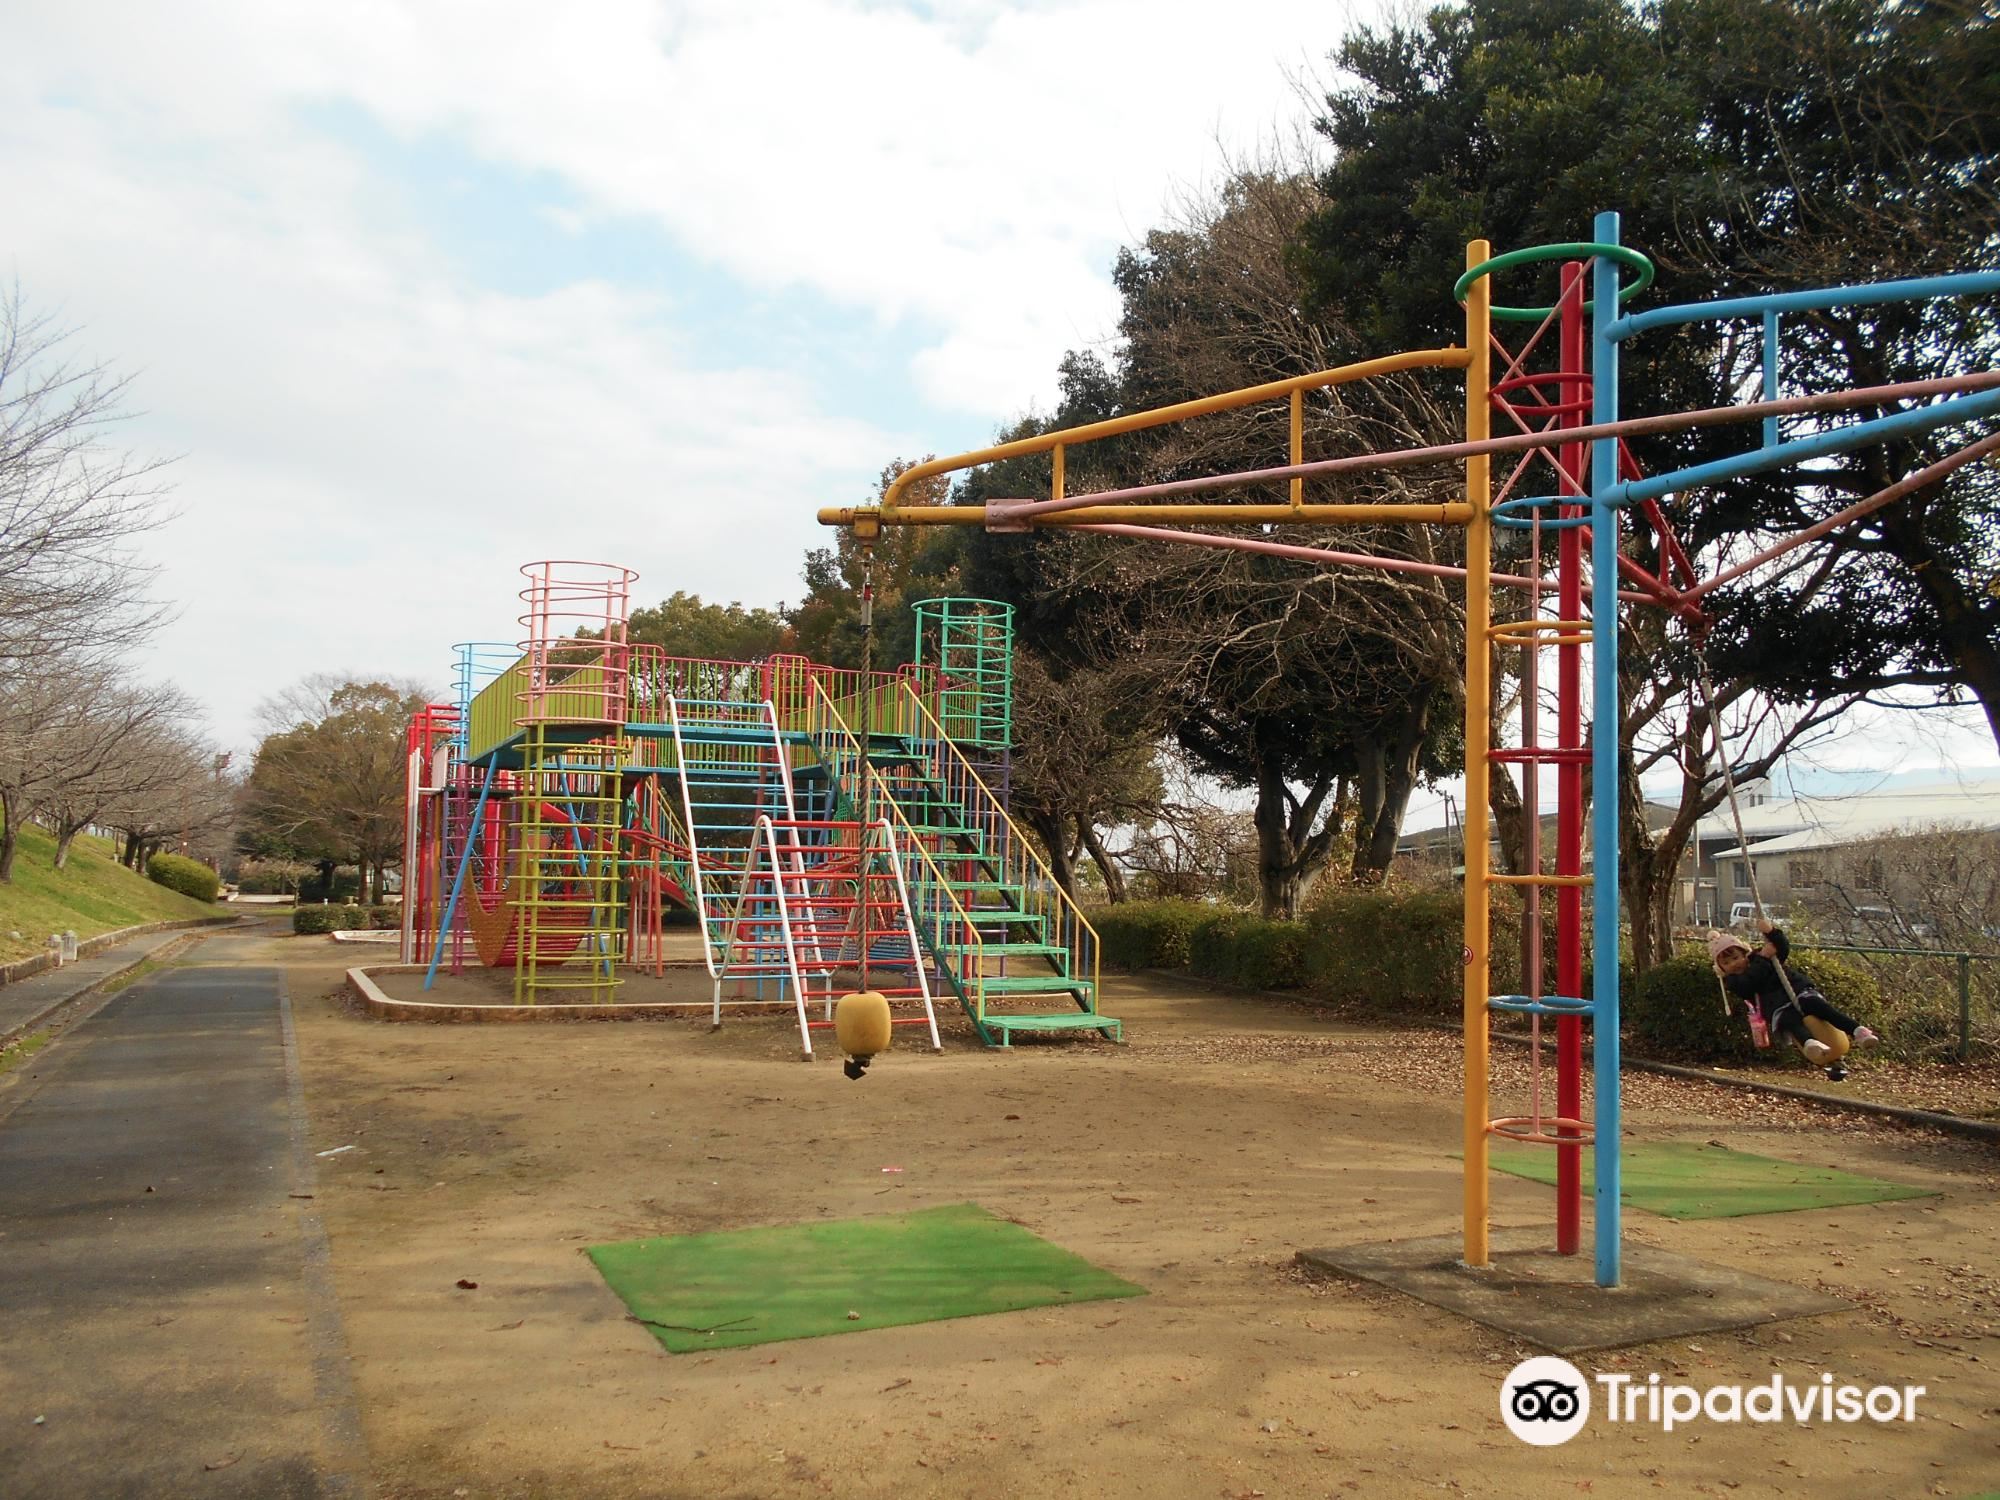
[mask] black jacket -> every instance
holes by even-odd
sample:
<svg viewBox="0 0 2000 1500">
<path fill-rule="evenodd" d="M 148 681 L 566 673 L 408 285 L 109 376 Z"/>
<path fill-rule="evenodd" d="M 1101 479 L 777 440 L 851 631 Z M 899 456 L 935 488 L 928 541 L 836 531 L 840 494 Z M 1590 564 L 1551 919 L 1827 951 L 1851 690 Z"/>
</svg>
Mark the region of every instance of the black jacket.
<svg viewBox="0 0 2000 1500">
<path fill-rule="evenodd" d="M 1746 1001 L 1755 1000 L 1768 1018 L 1793 1001 L 1779 975 L 1781 965 L 1791 982 L 1793 994 L 1803 994 L 1816 988 L 1801 971 L 1789 967 L 1789 941 L 1781 929 L 1773 928 L 1767 935 L 1778 956 L 1776 962 L 1760 952 L 1751 952 L 1745 971 L 1724 977 L 1724 984 L 1733 996 Z"/>
</svg>

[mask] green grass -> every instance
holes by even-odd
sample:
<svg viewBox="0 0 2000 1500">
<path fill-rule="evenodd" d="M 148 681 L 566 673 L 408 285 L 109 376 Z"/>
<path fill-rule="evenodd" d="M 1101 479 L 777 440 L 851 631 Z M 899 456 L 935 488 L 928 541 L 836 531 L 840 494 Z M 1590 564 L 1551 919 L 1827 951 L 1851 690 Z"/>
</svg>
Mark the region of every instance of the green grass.
<svg viewBox="0 0 2000 1500">
<path fill-rule="evenodd" d="M 41 829 L 23 824 L 11 882 L 0 884 L 0 963 L 42 952 L 49 934 L 72 929 L 82 938 L 133 925 L 224 914 L 220 907 L 185 897 L 120 866 L 108 841 L 83 834 L 74 841 L 65 870 L 53 870 L 54 839 Z M 22 934 L 18 941 L 8 935 L 16 930 Z"/>
<path fill-rule="evenodd" d="M 1672 1219 L 1704 1219 L 1819 1209 L 1932 1196 L 1936 1192 L 1819 1166 L 1786 1162 L 1710 1144 L 1632 1141 L 1625 1145 L 1621 1163 L 1621 1199 L 1628 1205 Z M 1494 1169 L 1548 1184 L 1556 1180 L 1556 1155 L 1546 1147 L 1498 1146 L 1490 1159 Z M 1588 1195 L 1594 1178 L 1592 1154 L 1586 1150 L 1582 1160 L 1582 1189 Z"/>
<path fill-rule="evenodd" d="M 891 1216 L 776 1226 L 651 1239 L 590 1247 L 587 1252 L 613 1290 L 669 1352 L 685 1353 L 852 1332 L 1065 1303 L 1145 1295 L 1133 1285 L 971 1203 Z"/>
<path fill-rule="evenodd" d="M 19 1040 L 0 1051 L 0 1075 L 29 1059 L 47 1045 L 51 1039 L 50 1033 L 38 1032 Z"/>
</svg>

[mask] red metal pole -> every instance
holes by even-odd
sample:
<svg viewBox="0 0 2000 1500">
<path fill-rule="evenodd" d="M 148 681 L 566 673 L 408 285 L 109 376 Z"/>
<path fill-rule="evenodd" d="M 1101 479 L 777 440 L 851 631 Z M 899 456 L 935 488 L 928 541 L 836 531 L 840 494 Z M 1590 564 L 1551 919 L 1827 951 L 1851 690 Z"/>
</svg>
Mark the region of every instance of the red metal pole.
<svg viewBox="0 0 2000 1500">
<path fill-rule="evenodd" d="M 1568 411 L 1558 420 L 1562 428 L 1584 426 L 1584 404 L 1573 398 L 1586 394 L 1582 263 L 1565 265 L 1560 334 L 1561 369 L 1573 379 L 1559 390 Z M 1556 874 L 1580 875 L 1583 833 L 1581 761 L 1563 756 L 1557 766 L 1558 807 Z M 1557 889 L 1557 995 L 1578 996 L 1581 987 L 1582 903 L 1580 887 L 1565 884 Z M 1557 1146 L 1557 1247 L 1559 1254 L 1576 1255 L 1580 1246 L 1581 1150 L 1576 1144 Z M 1564 749 L 1582 748 L 1581 644 L 1558 645 L 1558 746 Z M 1557 1116 L 1581 1119 L 1581 1017 L 1557 1017 Z M 1581 619 L 1583 588 L 1582 528 L 1570 527 L 1560 531 L 1558 581 L 1560 618 Z M 1563 494 L 1581 494 L 1581 487 L 1570 477 L 1584 472 L 1584 445 L 1576 441 L 1563 449 Z M 1582 508 L 1565 508 L 1564 516 L 1583 514 Z"/>
</svg>

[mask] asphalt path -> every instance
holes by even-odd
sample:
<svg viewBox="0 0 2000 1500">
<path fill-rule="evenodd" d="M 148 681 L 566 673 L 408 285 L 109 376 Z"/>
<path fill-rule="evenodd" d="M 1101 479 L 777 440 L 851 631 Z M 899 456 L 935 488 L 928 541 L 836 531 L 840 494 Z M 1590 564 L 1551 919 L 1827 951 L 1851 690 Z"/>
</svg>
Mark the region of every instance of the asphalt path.
<svg viewBox="0 0 2000 1500">
<path fill-rule="evenodd" d="M 366 1471 L 320 1226 L 313 1206 L 288 1002 L 278 969 L 229 966 L 230 936 L 205 937 L 192 957 L 222 961 L 159 971 L 119 993 L 33 1060 L 33 1076 L 0 1090 L 0 1495 L 9 1500 L 363 1496 Z"/>
</svg>

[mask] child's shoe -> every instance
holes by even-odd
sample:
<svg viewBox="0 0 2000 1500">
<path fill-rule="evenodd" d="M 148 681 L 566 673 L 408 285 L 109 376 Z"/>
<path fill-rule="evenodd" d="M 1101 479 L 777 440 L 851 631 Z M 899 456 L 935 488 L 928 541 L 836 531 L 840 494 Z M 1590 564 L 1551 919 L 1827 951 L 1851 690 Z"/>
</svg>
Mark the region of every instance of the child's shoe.
<svg viewBox="0 0 2000 1500">
<path fill-rule="evenodd" d="M 1817 1039 L 1807 1039 L 1802 1046 L 1803 1054 L 1815 1064 L 1826 1065 L 1834 1059 L 1831 1047 Z"/>
<path fill-rule="evenodd" d="M 1882 1038 L 1871 1028 L 1865 1025 L 1857 1028 L 1853 1035 L 1853 1045 L 1858 1048 L 1871 1048 L 1880 1044 Z"/>
</svg>

